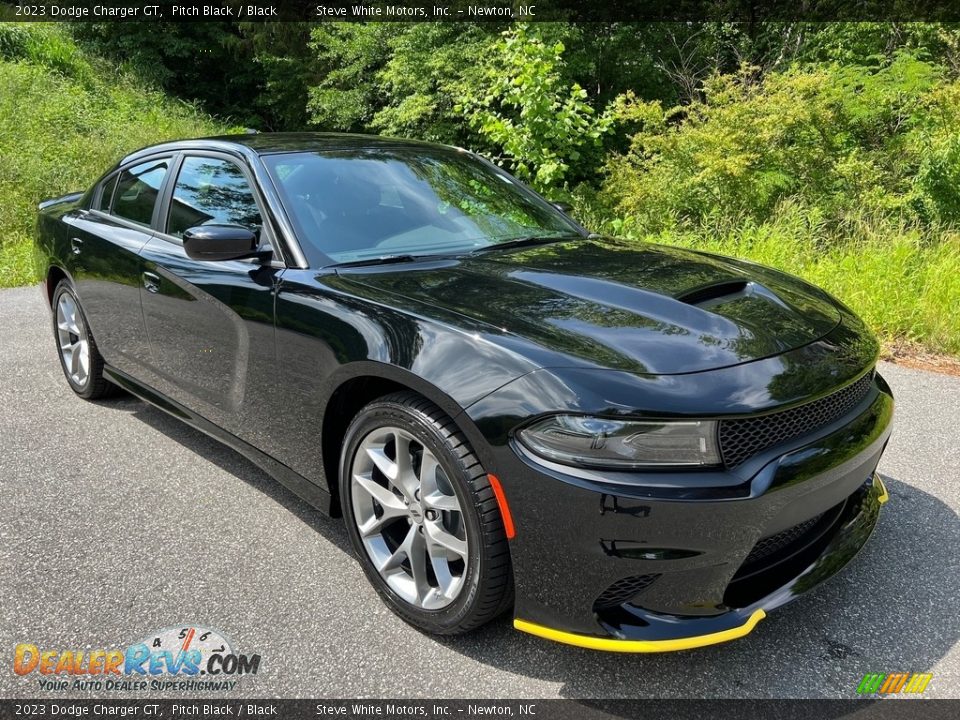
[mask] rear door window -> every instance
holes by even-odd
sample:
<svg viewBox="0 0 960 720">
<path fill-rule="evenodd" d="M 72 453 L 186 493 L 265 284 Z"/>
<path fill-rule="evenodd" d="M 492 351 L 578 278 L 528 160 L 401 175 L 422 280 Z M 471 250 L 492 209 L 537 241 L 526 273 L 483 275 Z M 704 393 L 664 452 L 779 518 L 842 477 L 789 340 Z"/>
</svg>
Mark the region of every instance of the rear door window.
<svg viewBox="0 0 960 720">
<path fill-rule="evenodd" d="M 149 226 L 151 222 L 159 191 L 169 167 L 169 158 L 151 160 L 131 167 L 121 172 L 114 194 L 112 213 L 119 217 Z"/>
<path fill-rule="evenodd" d="M 106 180 L 101 187 L 99 199 L 95 209 L 105 212 L 109 212 L 112 196 L 117 180 L 117 176 L 115 175 Z"/>
</svg>

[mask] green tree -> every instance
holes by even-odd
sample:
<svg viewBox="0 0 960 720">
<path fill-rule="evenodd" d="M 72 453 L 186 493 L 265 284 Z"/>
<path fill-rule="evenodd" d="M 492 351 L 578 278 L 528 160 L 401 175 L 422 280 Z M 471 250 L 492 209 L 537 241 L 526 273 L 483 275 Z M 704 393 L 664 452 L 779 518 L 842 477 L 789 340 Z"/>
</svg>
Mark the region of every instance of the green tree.
<svg viewBox="0 0 960 720">
<path fill-rule="evenodd" d="M 308 23 L 252 23 L 240 23 L 239 30 L 251 47 L 253 69 L 258 78 L 258 93 L 247 99 L 247 104 L 259 117 L 258 129 L 274 131 L 293 131 L 306 129 L 309 125 L 307 107 L 309 87 L 319 73 L 315 56 L 309 45 L 312 24 Z"/>
<path fill-rule="evenodd" d="M 385 102 L 375 78 L 390 58 L 392 38 L 405 32 L 405 23 L 331 23 L 318 25 L 311 31 L 310 48 L 315 52 L 319 81 L 309 86 L 307 108 L 310 124 L 322 130 L 343 131 L 365 131 L 375 115 Z"/>
<path fill-rule="evenodd" d="M 529 24 L 519 24 L 504 33 L 485 68 L 483 93 L 462 97 L 462 106 L 470 124 L 487 146 L 498 149 L 498 158 L 520 177 L 543 189 L 561 185 L 575 172 L 590 164 L 585 156 L 596 153 L 602 146 L 601 137 L 611 129 L 611 116 L 606 113 L 598 114 L 589 103 L 587 91 L 577 83 L 567 83 L 562 73 L 565 45 L 561 42 L 545 42 L 535 27 Z"/>
<path fill-rule="evenodd" d="M 450 23 L 417 23 L 404 26 L 406 31 L 392 38 L 391 54 L 376 79 L 385 102 L 371 121 L 371 129 L 390 135 L 406 136 L 460 145 L 472 144 L 472 134 L 457 106 L 459 98 L 483 91 L 482 62 L 493 51 L 498 38 L 498 26 L 486 24 Z"/>
<path fill-rule="evenodd" d="M 449 23 L 367 23 L 322 25 L 312 30 L 310 46 L 314 54 L 313 64 L 314 75 L 308 88 L 309 123 L 321 129 L 373 132 L 465 145 L 472 133 L 455 107 L 456 99 L 478 87 L 477 71 L 482 59 L 492 50 L 497 38 L 497 27 L 486 24 Z"/>
</svg>

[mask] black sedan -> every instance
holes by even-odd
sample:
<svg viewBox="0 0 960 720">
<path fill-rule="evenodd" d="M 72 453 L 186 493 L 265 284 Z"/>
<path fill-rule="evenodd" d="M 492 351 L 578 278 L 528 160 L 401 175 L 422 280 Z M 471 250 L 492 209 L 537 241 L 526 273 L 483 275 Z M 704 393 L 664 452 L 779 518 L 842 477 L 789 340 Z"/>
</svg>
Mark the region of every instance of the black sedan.
<svg viewBox="0 0 960 720">
<path fill-rule="evenodd" d="M 311 504 L 345 520 L 353 546 L 372 584 L 396 613 L 419 628 L 441 634 L 464 633 L 511 609 L 517 629 L 573 645 L 617 651 L 680 650 L 745 636 L 765 614 L 834 574 L 864 545 L 888 496 L 875 470 L 890 433 L 894 401 L 875 369 L 879 345 L 852 311 L 819 289 L 770 268 L 705 253 L 596 237 L 494 164 L 462 149 L 375 137 L 313 134 L 255 134 L 164 143 L 129 154 L 86 191 L 40 204 L 36 254 L 64 375 L 77 395 L 94 400 L 123 388 L 242 452 Z"/>
</svg>

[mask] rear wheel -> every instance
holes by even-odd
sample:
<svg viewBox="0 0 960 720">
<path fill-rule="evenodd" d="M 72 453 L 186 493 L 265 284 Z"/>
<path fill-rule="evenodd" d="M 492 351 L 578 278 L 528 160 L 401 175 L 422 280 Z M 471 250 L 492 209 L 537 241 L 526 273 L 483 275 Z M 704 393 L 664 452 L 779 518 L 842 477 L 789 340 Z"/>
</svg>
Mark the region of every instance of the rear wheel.
<svg viewBox="0 0 960 720">
<path fill-rule="evenodd" d="M 56 287 L 53 298 L 53 328 L 62 369 L 70 387 L 78 395 L 86 399 L 95 399 L 110 396 L 118 389 L 103 377 L 103 360 L 88 326 L 77 298 L 68 281 L 63 280 Z"/>
<path fill-rule="evenodd" d="M 403 392 L 381 398 L 363 408 L 348 428 L 340 468 L 340 492 L 348 533 L 369 579 L 390 607 L 405 620 L 426 631 L 441 634 L 463 633 L 482 625 L 506 609 L 513 594 L 508 546 L 497 504 L 486 474 L 466 441 L 450 419 L 432 403 L 415 394 Z"/>
</svg>

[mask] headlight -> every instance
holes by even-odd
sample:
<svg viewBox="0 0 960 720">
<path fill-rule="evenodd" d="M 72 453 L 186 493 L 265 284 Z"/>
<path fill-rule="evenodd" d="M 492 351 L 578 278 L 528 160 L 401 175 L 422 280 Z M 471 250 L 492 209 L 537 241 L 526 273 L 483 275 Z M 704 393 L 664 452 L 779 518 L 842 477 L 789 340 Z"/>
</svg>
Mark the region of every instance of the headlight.
<svg viewBox="0 0 960 720">
<path fill-rule="evenodd" d="M 522 443 L 536 455 L 562 464 L 627 469 L 650 467 L 695 467 L 719 465 L 721 461 L 717 440 L 716 421 L 623 421 L 585 416 L 555 415 L 543 419 L 521 430 L 518 435 Z"/>
</svg>

